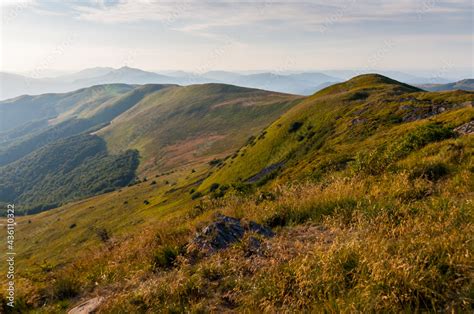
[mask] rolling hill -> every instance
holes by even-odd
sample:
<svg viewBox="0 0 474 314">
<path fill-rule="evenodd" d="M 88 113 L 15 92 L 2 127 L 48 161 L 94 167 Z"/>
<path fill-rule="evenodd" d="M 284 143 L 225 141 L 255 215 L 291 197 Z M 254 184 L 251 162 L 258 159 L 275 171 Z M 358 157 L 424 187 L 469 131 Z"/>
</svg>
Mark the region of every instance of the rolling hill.
<svg viewBox="0 0 474 314">
<path fill-rule="evenodd" d="M 313 72 L 290 74 L 278 74 L 266 72 L 252 75 L 221 71 L 211 71 L 203 73 L 195 73 L 179 71 L 170 71 L 162 74 L 124 66 L 117 69 L 105 67 L 99 67 L 87 69 L 74 73 L 51 78 L 34 78 L 8 73 L 0 73 L 2 80 L 2 87 L 0 91 L 0 100 L 25 95 L 32 95 L 48 93 L 61 93 L 89 87 L 96 85 L 113 84 L 169 84 L 188 85 L 210 83 L 216 83 L 236 85 L 273 91 L 303 95 L 313 94 L 323 84 L 330 82 L 338 82 L 342 79 L 321 73 Z"/>
<path fill-rule="evenodd" d="M 106 192 L 125 186 L 135 180 L 135 171 L 138 165 L 138 151 L 127 151 L 119 155 L 108 155 L 105 142 L 98 137 L 85 134 L 71 137 L 49 144 L 18 160 L 6 166 L 0 168 L 1 183 L 0 188 L 0 202 L 18 204 L 17 214 L 34 213 L 56 207 L 63 203 Z"/>
<path fill-rule="evenodd" d="M 260 130 L 298 101 L 301 97 L 219 84 L 185 86 L 149 84 L 137 86 L 125 85 L 113 85 L 97 86 L 71 93 L 20 98 L 3 104 L 13 120 L 23 122 L 21 112 L 32 111 L 35 116 L 49 115 L 49 125 L 45 122 L 38 125 L 28 126 L 5 133 L 9 138 L 0 150 L 0 176 L 2 183 L 0 190 L 0 202 L 16 202 L 21 211 L 46 209 L 69 200 L 96 194 L 129 184 L 135 179 L 139 153 L 140 157 L 139 175 L 143 176 L 160 171 L 167 171 L 190 164 L 199 164 L 224 155 L 242 145 L 251 134 Z M 71 166 L 70 159 L 79 152 L 73 151 L 69 154 L 60 154 L 61 150 L 67 151 L 67 146 L 75 146 L 79 150 L 88 150 L 87 145 L 98 145 L 100 141 L 104 146 L 93 150 Z M 60 189 L 58 185 L 70 181 L 76 183 Z M 123 163 L 125 169 L 112 169 Z M 92 175 L 93 167 L 98 167 L 97 174 Z M 39 166 L 44 163 L 51 164 L 43 169 Z M 107 172 L 113 173 L 115 177 L 111 178 Z"/>
<path fill-rule="evenodd" d="M 448 91 L 459 90 L 474 91 L 474 79 L 467 79 L 452 83 L 442 84 L 429 84 L 419 85 L 419 87 L 425 90 L 432 91 Z"/>
<path fill-rule="evenodd" d="M 78 112 L 92 108 L 114 97 L 128 92 L 135 87 L 123 84 L 112 84 L 110 85 L 94 86 L 67 93 L 51 94 L 44 94 L 36 96 L 22 96 L 0 102 L 0 132 L 4 132 L 17 128 L 21 128 L 26 123 L 31 123 L 37 121 L 46 121 L 57 117 L 71 110 Z"/>
<path fill-rule="evenodd" d="M 301 97 L 221 84 L 205 84 L 172 88 L 157 92 L 149 95 L 115 120 L 108 126 L 96 133 L 108 142 L 108 148 L 113 152 L 120 152 L 127 149 L 138 149 L 143 159 L 142 169 L 147 168 L 166 170 L 193 162 L 199 162 L 220 156 L 243 144 L 249 136 L 269 123 L 297 102 Z"/>
<path fill-rule="evenodd" d="M 218 131 L 232 141 L 245 131 L 252 130 L 252 136 L 242 142 L 225 158 L 188 165 L 151 176 L 135 185 L 67 204 L 36 215 L 18 218 L 16 250 L 18 308 L 20 312 L 64 312 L 85 301 L 100 297 L 97 312 L 213 312 L 430 312 L 434 311 L 467 312 L 471 309 L 473 211 L 473 151 L 472 130 L 474 93 L 465 91 L 427 92 L 380 75 L 359 76 L 304 98 L 218 84 L 166 88 L 150 93 L 112 121 L 110 125 L 82 139 L 94 143 L 98 140 L 115 154 L 136 147 L 144 157 L 167 152 L 165 161 L 182 156 L 182 150 L 170 155 L 170 148 L 183 141 L 189 146 L 192 132 L 201 138 Z M 265 237 L 256 232 L 245 234 L 226 247 L 207 252 L 189 251 L 198 236 L 209 236 L 207 244 L 213 246 L 216 214 L 234 217 L 256 229 L 255 222 L 272 230 L 273 236 Z M 254 129 L 249 121 L 257 111 L 277 107 L 271 120 Z M 227 235 L 234 226 L 224 224 L 219 234 Z M 249 105 L 247 120 L 238 120 Z"/>
<path fill-rule="evenodd" d="M 472 106 L 473 94 L 468 92 L 453 92 L 442 94 L 430 94 L 416 88 L 379 75 L 362 75 L 340 84 L 333 85 L 308 98 L 278 119 L 261 133 L 258 137 L 243 147 L 224 163 L 221 168 L 203 182 L 202 188 L 207 188 L 213 183 L 226 184 L 234 182 L 251 182 L 269 175 L 287 167 L 293 177 L 296 171 L 304 173 L 315 173 L 331 167 L 344 167 L 354 158 L 352 150 L 362 148 L 361 143 L 368 138 L 373 138 L 373 146 L 381 145 L 379 134 L 383 134 L 392 128 L 394 137 L 399 123 L 428 118 L 446 110 L 466 106 Z M 465 119 L 469 118 L 468 110 L 465 114 Z M 300 160 L 300 156 L 304 156 L 305 163 Z M 371 150 L 370 145 L 365 148 Z"/>
<path fill-rule="evenodd" d="M 140 101 L 147 93 L 169 87 L 169 85 L 155 85 L 134 87 L 127 85 L 105 85 L 103 86 L 96 86 L 70 93 L 31 97 L 29 96 L 21 97 L 15 101 L 3 103 L 1 107 L 10 117 L 11 124 L 15 122 L 20 125 L 19 129 L 15 129 L 3 133 L 4 142 L 0 152 L 0 166 L 5 165 L 18 159 L 49 143 L 85 132 L 92 132 L 108 123 L 113 119 Z M 26 126 L 21 125 L 25 118 L 24 112 L 30 112 L 37 117 L 43 117 L 43 120 L 39 120 L 31 126 L 31 122 Z M 119 87 L 121 92 L 116 92 Z"/>
</svg>

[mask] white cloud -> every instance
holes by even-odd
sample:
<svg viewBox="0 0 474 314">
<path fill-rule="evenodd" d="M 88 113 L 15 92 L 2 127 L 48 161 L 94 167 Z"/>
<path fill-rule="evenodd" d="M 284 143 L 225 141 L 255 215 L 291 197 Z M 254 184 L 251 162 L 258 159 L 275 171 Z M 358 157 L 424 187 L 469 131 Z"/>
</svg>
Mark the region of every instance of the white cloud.
<svg viewBox="0 0 474 314">
<path fill-rule="evenodd" d="M 206 21 L 212 26 L 224 26 L 270 20 L 300 19 L 303 23 L 315 18 L 319 19 L 338 12 L 350 9 L 341 21 L 346 20 L 360 20 L 414 14 L 420 11 L 427 11 L 441 13 L 450 13 L 457 12 L 472 8 L 471 0 L 421 0 L 417 1 L 409 0 L 392 1 L 388 0 L 334 0 L 330 2 L 320 0 L 303 2 L 299 1 L 276 1 L 272 0 L 258 1 L 182 1 L 123 0 L 109 5 L 105 4 L 108 0 L 95 0 L 96 5 L 88 6 L 83 5 L 74 7 L 78 12 L 78 18 L 85 20 L 106 23 L 134 22 L 147 20 L 172 21 L 189 19 L 194 20 Z M 206 25 L 204 22 L 197 25 Z"/>
</svg>

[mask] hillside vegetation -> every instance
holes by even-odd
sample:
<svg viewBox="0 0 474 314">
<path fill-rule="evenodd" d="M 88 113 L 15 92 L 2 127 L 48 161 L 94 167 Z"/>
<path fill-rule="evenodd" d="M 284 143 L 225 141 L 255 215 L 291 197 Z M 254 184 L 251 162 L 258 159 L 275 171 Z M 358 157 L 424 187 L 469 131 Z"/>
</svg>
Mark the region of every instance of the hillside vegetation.
<svg viewBox="0 0 474 314">
<path fill-rule="evenodd" d="M 474 92 L 426 92 L 379 75 L 365 75 L 325 89 L 296 103 L 266 128 L 253 134 L 240 149 L 221 160 L 155 175 L 135 185 L 74 203 L 39 214 L 18 219 L 17 262 L 17 308 L 18 312 L 62 313 L 84 300 L 99 296 L 104 299 L 96 311 L 100 313 L 230 312 L 467 312 L 473 309 L 474 270 L 472 238 L 474 232 L 473 179 L 474 145 L 472 134 Z M 189 249 L 196 234 L 216 219 L 217 213 L 255 222 L 273 230 L 273 238 L 250 233 L 229 247 L 209 253 L 195 254 Z M 147 98 L 140 105 L 131 109 L 102 131 L 109 142 L 118 124 L 133 120 L 135 115 L 145 122 Z M 118 150 L 129 148 L 128 139 Z"/>
<path fill-rule="evenodd" d="M 57 98 L 48 105 L 41 102 L 42 96 L 33 97 L 31 106 L 43 106 L 57 115 L 47 127 L 41 124 L 27 125 L 4 134 L 9 137 L 0 149 L 0 202 L 15 202 L 22 211 L 35 212 L 52 208 L 68 201 L 109 191 L 128 184 L 135 180 L 139 153 L 141 158 L 140 176 L 153 175 L 191 164 L 196 165 L 219 157 L 241 146 L 252 132 L 258 132 L 302 97 L 243 88 L 227 85 L 209 84 L 184 87 L 173 85 L 161 85 L 151 84 L 141 86 L 116 85 L 101 87 L 95 86 L 85 90 L 67 94 L 51 95 Z M 19 100 L 8 105 L 20 109 L 29 105 Z M 101 102 L 98 97 L 88 98 L 100 92 L 106 93 Z M 70 98 L 78 97 L 75 107 Z M 119 93 L 116 88 L 128 89 Z M 85 99 L 76 96 L 85 94 Z"/>
<path fill-rule="evenodd" d="M 299 105 L 277 120 L 256 137 L 249 140 L 248 144 L 226 159 L 221 168 L 205 181 L 200 189 L 206 189 L 213 183 L 226 184 L 236 182 L 247 183 L 264 179 L 276 172 L 283 172 L 282 179 L 286 181 L 304 176 L 311 176 L 316 178 L 325 172 L 344 168 L 357 157 L 353 151 L 358 151 L 362 154 L 375 154 L 373 150 L 380 150 L 391 143 L 402 134 L 433 119 L 440 113 L 450 110 L 456 110 L 450 123 L 468 122 L 473 117 L 472 110 L 473 93 L 463 92 L 428 93 L 382 76 L 372 75 L 364 75 L 343 83 L 334 85 L 306 99 Z"/>
<path fill-rule="evenodd" d="M 191 163 L 197 163 L 221 156 L 241 146 L 251 134 L 256 133 L 298 102 L 302 97 L 220 84 L 205 84 L 171 88 L 149 94 L 129 110 L 114 120 L 112 124 L 96 133 L 106 140 L 109 149 L 113 152 L 118 152 L 128 149 L 137 149 L 143 157 L 142 169 L 153 169 L 168 170 Z"/>
<path fill-rule="evenodd" d="M 46 119 L 52 119 L 62 114 L 67 116 L 67 113 L 85 111 L 90 109 L 107 100 L 132 90 L 134 87 L 130 85 L 120 84 L 110 84 L 90 87 L 67 93 L 49 94 L 44 94 L 36 96 L 32 96 L 26 95 L 4 101 L 0 101 L 0 132 L 5 132 L 20 127 L 25 124 L 34 121 L 42 121 Z"/>
<path fill-rule="evenodd" d="M 73 200 L 114 190 L 116 188 L 125 186 L 135 179 L 135 171 L 138 165 L 138 153 L 134 151 L 127 151 L 119 155 L 111 155 L 107 154 L 105 142 L 97 136 L 85 135 L 79 135 L 47 145 L 31 154 L 4 167 L 0 167 L 0 201 L 18 204 L 17 213 L 29 212 L 33 213 L 57 206 L 62 203 Z"/>
<path fill-rule="evenodd" d="M 147 85 L 134 88 L 128 85 L 107 85 L 105 86 L 95 86 L 81 91 L 65 94 L 53 94 L 59 99 L 49 103 L 33 102 L 34 108 L 43 106 L 47 109 L 55 111 L 56 117 L 47 122 L 43 120 L 33 125 L 38 128 L 29 127 L 32 123 L 24 125 L 3 134 L 9 138 L 0 149 L 0 167 L 19 159 L 39 148 L 55 141 L 86 132 L 96 131 L 133 106 L 149 93 L 171 86 L 167 85 Z M 15 111 L 20 111 L 29 104 L 21 99 L 17 102 L 11 103 L 8 107 L 19 108 Z M 43 96 L 38 96 L 33 98 L 41 100 Z M 119 93 L 116 88 L 122 88 Z M 31 109 L 33 111 L 40 109 Z"/>
<path fill-rule="evenodd" d="M 474 79 L 466 79 L 460 81 L 451 83 L 443 84 L 427 84 L 419 85 L 420 88 L 430 91 L 450 91 L 457 90 L 474 91 Z"/>
</svg>

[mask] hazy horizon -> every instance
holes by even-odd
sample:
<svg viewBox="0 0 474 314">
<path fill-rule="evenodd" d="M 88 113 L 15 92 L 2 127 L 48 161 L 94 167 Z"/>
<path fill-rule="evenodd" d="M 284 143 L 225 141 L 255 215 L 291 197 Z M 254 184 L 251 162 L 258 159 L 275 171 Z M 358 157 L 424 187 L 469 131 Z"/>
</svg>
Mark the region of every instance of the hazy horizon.
<svg viewBox="0 0 474 314">
<path fill-rule="evenodd" d="M 177 1 L 173 2 L 144 0 L 136 1 L 103 0 L 83 1 L 39 1 L 35 0 L 13 1 L 1 2 L 1 71 L 36 77 L 56 76 L 50 73 L 69 73 L 99 66 L 116 68 L 127 66 L 155 72 L 178 70 L 201 73 L 218 70 L 238 72 L 247 71 L 264 71 L 282 73 L 290 71 L 302 72 L 340 70 L 365 70 L 398 71 L 416 75 L 447 77 L 473 76 L 473 4 L 467 0 L 429 1 L 337 1 L 327 4 L 322 1 L 301 2 L 291 1 L 227 1 L 219 2 Z"/>
<path fill-rule="evenodd" d="M 104 68 L 118 69 L 128 67 L 154 73 L 162 74 L 172 76 L 176 73 L 181 72 L 192 74 L 201 75 L 210 72 L 223 72 L 236 73 L 242 75 L 247 75 L 265 73 L 271 73 L 279 75 L 288 75 L 302 73 L 328 73 L 337 74 L 337 72 L 346 73 L 353 73 L 353 75 L 341 75 L 341 78 L 356 76 L 362 74 L 377 73 L 381 74 L 390 72 L 411 75 L 415 77 L 430 78 L 436 78 L 448 80 L 453 80 L 470 79 L 474 78 L 473 69 L 449 69 L 449 71 L 440 71 L 440 69 L 387 69 L 353 69 L 349 68 L 333 69 L 292 69 L 277 71 L 270 69 L 258 69 L 252 70 L 244 69 L 238 70 L 216 69 L 209 69 L 204 72 L 193 71 L 193 69 L 151 69 L 131 67 L 126 65 L 116 67 L 102 66 L 94 66 L 73 70 L 49 69 L 44 69 L 36 74 L 31 71 L 3 71 L 1 72 L 29 77 L 32 73 L 32 77 L 39 79 L 56 78 L 73 74 L 86 70 Z"/>
</svg>

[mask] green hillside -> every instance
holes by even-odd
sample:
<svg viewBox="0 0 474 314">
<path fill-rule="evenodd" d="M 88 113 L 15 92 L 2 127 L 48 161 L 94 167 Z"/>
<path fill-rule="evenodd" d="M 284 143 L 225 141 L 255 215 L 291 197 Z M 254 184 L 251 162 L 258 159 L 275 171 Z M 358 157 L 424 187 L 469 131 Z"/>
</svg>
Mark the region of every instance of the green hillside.
<svg viewBox="0 0 474 314">
<path fill-rule="evenodd" d="M 62 113 L 55 119 L 49 121 L 49 126 L 41 125 L 39 130 L 27 126 L 4 133 L 8 136 L 12 137 L 12 132 L 19 135 L 4 143 L 0 149 L 0 167 L 19 159 L 39 148 L 49 143 L 85 132 L 92 132 L 98 130 L 115 118 L 139 102 L 143 98 L 150 93 L 169 87 L 169 85 L 149 85 L 141 86 L 131 89 L 131 86 L 125 85 L 118 85 L 118 87 L 127 87 L 119 93 L 116 92 L 117 85 L 94 86 L 81 92 L 72 93 L 73 95 L 66 98 L 71 108 L 67 111 Z M 106 92 L 107 97 L 98 98 L 94 98 L 94 102 L 89 100 L 89 95 L 97 95 L 98 92 Z M 60 105 L 64 106 L 64 99 L 55 103 L 49 104 L 48 109 Z M 23 104 L 12 104 L 12 106 L 21 108 Z"/>
<path fill-rule="evenodd" d="M 272 93 L 257 97 L 256 108 L 280 103 L 280 97 L 291 97 L 286 111 L 276 115 L 266 128 L 247 133 L 242 147 L 221 160 L 195 163 L 151 176 L 134 185 L 71 203 L 39 214 L 18 218 L 16 247 L 17 309 L 20 313 L 63 313 L 86 300 L 102 297 L 97 313 L 224 312 L 315 312 L 319 313 L 470 312 L 474 305 L 472 272 L 474 268 L 472 238 L 474 231 L 473 181 L 474 145 L 472 134 L 474 92 L 426 92 L 379 75 L 365 75 L 330 87 L 304 99 Z M 152 93 L 112 121 L 108 127 L 82 139 L 104 149 L 104 138 L 109 151 L 116 153 L 137 147 L 145 162 L 186 138 L 219 131 L 236 145 L 232 138 L 252 126 L 227 111 L 242 113 L 244 95 L 265 92 L 220 85 L 172 87 Z M 250 230 L 226 248 L 208 252 L 192 252 L 197 233 L 215 236 L 207 226 L 217 219 L 216 213 L 235 217 L 250 225 L 255 222 L 273 230 L 274 236 L 268 238 Z M 170 158 L 178 158 L 181 165 L 183 149 L 152 166 L 164 167 Z M 225 224 L 217 235 L 225 235 L 232 227 Z M 233 93 L 238 104 L 224 96 Z M 93 168 L 108 171 L 121 167 Z M 201 121 L 202 134 L 194 125 Z M 206 124 L 219 124 L 218 130 Z M 226 132 L 225 123 L 234 131 Z"/>
<path fill-rule="evenodd" d="M 308 175 L 317 177 L 323 172 L 344 167 L 356 157 L 355 152 L 369 152 L 387 143 L 387 137 L 391 137 L 395 140 L 417 126 L 427 123 L 429 119 L 435 119 L 437 114 L 452 109 L 457 109 L 453 123 L 468 122 L 473 116 L 471 103 L 474 97 L 473 92 L 460 92 L 428 93 L 379 75 L 363 75 L 325 89 L 308 98 L 278 119 L 255 138 L 225 161 L 220 169 L 203 182 L 201 189 L 206 189 L 213 183 L 227 184 L 229 183 L 258 181 L 273 172 L 281 171 L 286 180 Z"/>
<path fill-rule="evenodd" d="M 474 91 L 474 79 L 466 79 L 460 81 L 451 83 L 443 84 L 425 84 L 418 86 L 421 88 L 428 91 L 450 91 L 457 90 Z"/>
<path fill-rule="evenodd" d="M 108 147 L 112 152 L 119 152 L 128 149 L 137 149 L 143 157 L 142 169 L 156 169 L 167 170 L 190 163 L 198 163 L 212 158 L 221 156 L 243 144 L 250 135 L 259 131 L 296 103 L 302 97 L 220 84 L 205 84 L 171 88 L 150 93 L 132 108 L 117 118 L 108 126 L 96 133 L 107 141 Z"/>
<path fill-rule="evenodd" d="M 0 102 L 0 132 L 8 131 L 19 127 L 26 123 L 30 123 L 34 121 L 57 118 L 59 116 L 63 119 L 66 117 L 72 117 L 83 111 L 89 110 L 109 99 L 125 93 L 133 89 L 133 86 L 124 84 L 110 84 L 108 85 L 100 85 L 82 89 L 69 93 L 47 94 L 36 96 L 32 96 L 26 95 Z"/>
<path fill-rule="evenodd" d="M 126 185 L 134 179 L 139 156 L 129 151 L 140 149 L 142 167 L 155 172 L 184 166 L 191 161 L 196 165 L 203 161 L 199 158 L 212 158 L 225 154 L 227 150 L 239 147 L 250 133 L 260 130 L 297 101 L 300 97 L 223 85 L 205 85 L 185 87 L 150 84 L 136 87 L 127 92 L 87 107 L 81 99 L 50 126 L 38 131 L 29 129 L 17 131 L 25 134 L 3 145 L 0 151 L 0 202 L 16 202 L 19 207 L 30 212 L 45 210 L 71 200 L 101 193 Z M 95 132 L 106 138 L 108 147 L 94 147 L 105 143 L 101 137 L 88 135 Z M 70 166 L 76 153 L 83 157 Z M 166 162 L 157 163 L 157 156 Z M 112 121 L 111 126 L 101 129 Z M 64 165 L 69 165 L 67 170 L 62 169 Z M 144 147 L 138 143 L 148 143 Z M 82 150 L 89 152 L 83 156 Z M 133 141 L 138 136 L 139 142 Z"/>
<path fill-rule="evenodd" d="M 134 151 L 127 151 L 120 155 L 108 155 L 104 141 L 97 136 L 87 135 L 79 135 L 55 142 L 41 148 L 29 155 L 4 167 L 0 167 L 0 201 L 18 204 L 17 213 L 23 213 L 28 212 L 32 213 L 58 206 L 62 203 L 114 190 L 116 188 L 125 186 L 135 179 L 135 171 L 138 165 L 138 153 Z"/>
</svg>

